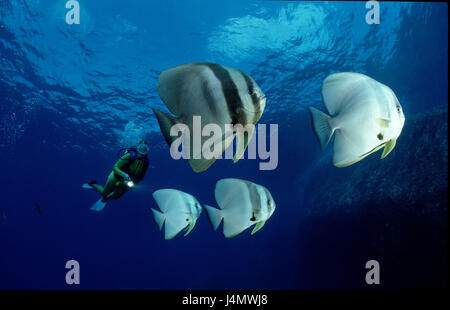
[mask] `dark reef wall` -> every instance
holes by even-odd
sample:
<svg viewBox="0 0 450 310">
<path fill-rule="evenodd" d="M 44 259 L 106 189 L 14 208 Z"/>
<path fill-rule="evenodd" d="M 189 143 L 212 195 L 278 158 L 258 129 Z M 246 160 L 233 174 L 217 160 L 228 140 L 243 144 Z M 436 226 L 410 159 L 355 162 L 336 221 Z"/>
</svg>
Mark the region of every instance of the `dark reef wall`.
<svg viewBox="0 0 450 310">
<path fill-rule="evenodd" d="M 364 281 L 364 266 L 366 260 L 375 259 L 380 261 L 382 272 L 382 287 L 387 288 L 439 288 L 447 286 L 447 264 L 448 148 L 448 106 L 418 115 L 406 115 L 405 125 L 396 147 L 385 159 L 380 160 L 380 151 L 347 168 L 336 168 L 332 166 L 331 159 L 316 169 L 308 182 L 302 213 L 300 233 L 304 234 L 305 242 L 310 246 L 308 259 L 323 259 L 327 265 L 331 259 L 336 265 L 326 272 L 315 274 L 317 287 L 328 281 L 330 287 L 339 286 L 343 277 L 347 279 L 347 287 L 369 288 Z M 323 254 L 327 254 L 327 258 L 322 258 Z M 347 272 L 354 269 L 354 274 Z"/>
<path fill-rule="evenodd" d="M 324 211 L 332 208 L 349 212 L 354 208 L 360 209 L 362 205 L 369 202 L 373 204 L 400 203 L 408 207 L 413 213 L 436 216 L 442 220 L 443 212 L 447 213 L 448 161 L 448 134 L 447 107 L 426 114 L 415 116 L 407 120 L 402 133 L 393 152 L 384 159 L 380 160 L 381 151 L 376 153 L 354 165 L 346 168 L 335 168 L 330 166 L 325 168 L 317 179 L 312 179 L 310 184 L 316 189 L 309 198 L 307 211 L 311 215 L 317 212 L 322 215 Z M 328 174 L 326 178 L 322 177 L 324 173 Z"/>
</svg>

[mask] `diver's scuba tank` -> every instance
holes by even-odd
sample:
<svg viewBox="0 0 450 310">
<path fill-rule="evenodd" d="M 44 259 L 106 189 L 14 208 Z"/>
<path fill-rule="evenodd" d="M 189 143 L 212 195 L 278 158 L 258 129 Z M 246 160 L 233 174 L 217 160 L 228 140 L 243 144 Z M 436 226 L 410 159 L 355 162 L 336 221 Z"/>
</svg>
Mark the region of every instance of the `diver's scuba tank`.
<svg viewBox="0 0 450 310">
<path fill-rule="evenodd" d="M 122 148 L 118 150 L 117 155 L 117 156 L 119 159 L 125 155 L 129 153 L 132 155 L 130 159 L 134 159 L 136 157 L 137 153 L 137 149 L 133 147 L 129 147 L 131 148 Z M 132 153 L 133 151 L 133 155 Z"/>
</svg>

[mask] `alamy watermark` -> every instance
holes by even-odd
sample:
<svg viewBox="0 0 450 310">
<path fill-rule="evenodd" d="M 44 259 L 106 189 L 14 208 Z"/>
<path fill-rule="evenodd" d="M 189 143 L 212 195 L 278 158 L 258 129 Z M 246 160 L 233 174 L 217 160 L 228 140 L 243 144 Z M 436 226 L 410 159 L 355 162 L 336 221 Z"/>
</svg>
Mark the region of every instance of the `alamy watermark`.
<svg viewBox="0 0 450 310">
<path fill-rule="evenodd" d="M 366 274 L 365 280 L 368 285 L 376 284 L 380 284 L 380 265 L 378 261 L 374 260 L 368 260 L 366 264 L 366 269 L 370 269 Z"/>
<path fill-rule="evenodd" d="M 65 280 L 68 285 L 79 284 L 80 284 L 80 265 L 78 261 L 74 260 L 70 260 L 66 262 L 65 268 L 70 270 L 66 273 Z"/>
<path fill-rule="evenodd" d="M 258 124 L 257 129 L 255 125 L 251 124 L 243 125 L 238 123 L 234 125 L 230 124 L 225 124 L 223 128 L 218 125 L 213 123 L 202 126 L 201 120 L 201 116 L 193 116 L 192 125 L 192 134 L 189 125 L 181 123 L 174 124 L 171 128 L 170 135 L 177 138 L 173 140 L 170 146 L 170 153 L 172 158 L 176 160 L 181 158 L 186 159 L 223 159 L 222 153 L 226 153 L 224 159 L 243 158 L 246 149 L 245 145 L 247 140 L 247 150 L 248 154 L 247 159 L 259 159 L 268 161 L 259 163 L 259 170 L 274 170 L 278 164 L 278 124 L 270 124 L 269 129 L 269 145 L 267 142 L 267 128 L 266 124 Z M 236 149 L 234 153 L 233 137 L 237 136 Z M 205 136 L 208 139 L 204 140 Z M 255 145 L 258 144 L 258 149 Z M 269 147 L 267 150 L 267 143 Z"/>
<path fill-rule="evenodd" d="M 66 17 L 65 19 L 67 24 L 80 24 L 80 6 L 78 1 L 74 0 L 69 0 L 68 2 L 67 0 L 65 7 L 70 10 L 66 13 Z"/>
<path fill-rule="evenodd" d="M 365 17 L 367 25 L 368 24 L 380 24 L 380 11 L 379 4 L 377 1 L 373 0 L 366 2 L 366 8 L 371 10 L 367 12 Z"/>
</svg>

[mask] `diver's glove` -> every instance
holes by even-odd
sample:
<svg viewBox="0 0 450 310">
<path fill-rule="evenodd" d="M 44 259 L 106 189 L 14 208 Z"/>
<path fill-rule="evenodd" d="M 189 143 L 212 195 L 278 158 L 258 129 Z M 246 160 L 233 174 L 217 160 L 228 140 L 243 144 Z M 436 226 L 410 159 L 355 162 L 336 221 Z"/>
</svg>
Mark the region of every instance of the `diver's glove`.
<svg viewBox="0 0 450 310">
<path fill-rule="evenodd" d="M 131 181 L 131 180 L 130 176 L 126 173 L 125 173 L 121 176 L 127 181 Z"/>
</svg>

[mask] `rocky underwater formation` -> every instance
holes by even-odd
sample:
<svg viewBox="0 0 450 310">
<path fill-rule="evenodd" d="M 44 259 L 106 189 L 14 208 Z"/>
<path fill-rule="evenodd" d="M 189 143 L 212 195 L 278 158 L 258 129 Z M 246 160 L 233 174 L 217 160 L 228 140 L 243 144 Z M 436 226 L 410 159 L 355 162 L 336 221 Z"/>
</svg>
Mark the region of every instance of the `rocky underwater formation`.
<svg viewBox="0 0 450 310">
<path fill-rule="evenodd" d="M 447 283 L 448 171 L 448 105 L 426 113 L 406 116 L 406 122 L 394 150 L 384 159 L 380 159 L 381 151 L 375 153 L 355 164 L 345 168 L 335 168 L 331 162 L 331 158 L 327 158 L 326 164 L 318 166 L 309 179 L 302 211 L 301 232 L 310 248 L 308 259 L 315 257 L 319 262 L 326 253 L 328 260 L 323 263 L 329 266 L 329 258 L 333 259 L 337 265 L 326 272 L 315 274 L 317 287 L 324 287 L 320 283 L 328 283 L 325 287 L 340 287 L 341 277 L 346 277 L 346 286 L 350 288 L 370 288 L 364 281 L 366 260 L 375 259 L 380 262 L 382 272 L 380 288 L 440 288 L 447 287 Z"/>
</svg>

